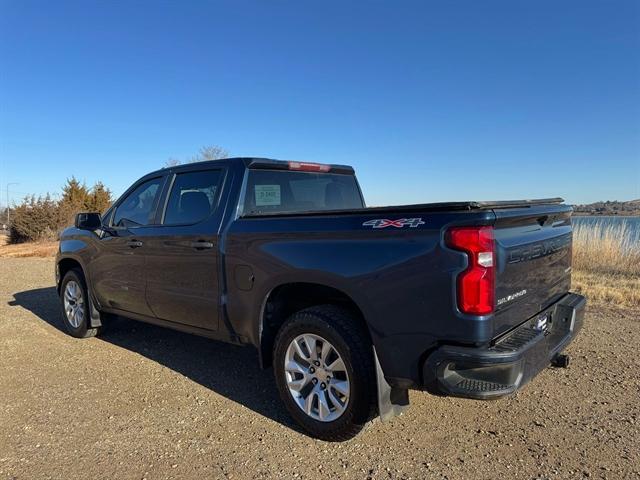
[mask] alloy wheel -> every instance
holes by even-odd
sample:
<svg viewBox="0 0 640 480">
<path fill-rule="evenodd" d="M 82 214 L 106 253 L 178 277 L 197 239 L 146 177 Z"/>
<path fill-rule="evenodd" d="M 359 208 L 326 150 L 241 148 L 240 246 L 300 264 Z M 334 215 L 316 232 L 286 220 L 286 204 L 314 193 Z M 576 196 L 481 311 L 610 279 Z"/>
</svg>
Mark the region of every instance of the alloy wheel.
<svg viewBox="0 0 640 480">
<path fill-rule="evenodd" d="M 64 298 L 64 308 L 67 319 L 70 325 L 74 328 L 79 328 L 84 319 L 84 299 L 82 290 L 77 281 L 71 280 L 65 285 Z"/>
<path fill-rule="evenodd" d="M 310 417 L 321 422 L 330 422 L 339 418 L 346 410 L 351 393 L 349 376 L 343 359 L 337 349 L 327 340 L 317 335 L 309 333 L 297 336 L 289 345 L 286 352 L 284 369 L 287 385 L 290 393 L 298 407 Z"/>
</svg>

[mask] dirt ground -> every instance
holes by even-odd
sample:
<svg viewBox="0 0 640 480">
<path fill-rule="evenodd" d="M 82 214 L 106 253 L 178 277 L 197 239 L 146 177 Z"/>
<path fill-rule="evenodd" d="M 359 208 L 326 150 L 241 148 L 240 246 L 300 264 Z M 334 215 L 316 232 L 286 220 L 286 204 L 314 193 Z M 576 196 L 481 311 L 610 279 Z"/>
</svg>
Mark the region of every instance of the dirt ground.
<svg viewBox="0 0 640 480">
<path fill-rule="evenodd" d="M 270 370 L 260 371 L 254 349 L 235 347 L 123 319 L 117 320 L 103 337 L 77 341 L 63 332 L 53 286 L 53 259 L 1 258 L 0 289 L 0 479 L 55 479 L 266 478 L 493 478 L 640 478 L 640 316 L 638 311 L 590 306 L 583 334 L 569 349 L 573 361 L 568 369 L 547 369 L 515 397 L 489 402 L 434 397 L 422 392 L 412 392 L 409 412 L 390 423 L 373 422 L 360 436 L 346 443 L 333 444 L 311 439 L 298 431 L 279 402 Z"/>
</svg>

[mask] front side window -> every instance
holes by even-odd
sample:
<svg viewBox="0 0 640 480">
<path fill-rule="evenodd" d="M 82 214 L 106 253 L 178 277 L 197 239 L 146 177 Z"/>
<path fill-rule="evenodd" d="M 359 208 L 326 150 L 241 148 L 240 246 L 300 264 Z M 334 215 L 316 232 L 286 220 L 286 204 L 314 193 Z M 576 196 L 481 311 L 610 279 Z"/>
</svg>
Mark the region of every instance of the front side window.
<svg viewBox="0 0 640 480">
<path fill-rule="evenodd" d="M 222 178 L 222 170 L 207 170 L 203 171 L 181 173 L 177 174 L 170 193 L 163 224 L 167 225 L 186 224 L 195 224 L 209 217 L 216 205 L 220 182 Z"/>
<path fill-rule="evenodd" d="M 329 173 L 315 173 L 275 170 L 250 170 L 248 180 L 244 208 L 244 213 L 249 215 L 331 210 L 356 209 L 364 207 L 360 192 L 354 176 L 350 175 Z"/>
<path fill-rule="evenodd" d="M 152 222 L 155 211 L 156 202 L 160 192 L 162 178 L 160 177 L 142 183 L 121 202 L 116 209 L 113 222 L 113 225 L 119 227 L 131 227 L 148 225 Z"/>
</svg>

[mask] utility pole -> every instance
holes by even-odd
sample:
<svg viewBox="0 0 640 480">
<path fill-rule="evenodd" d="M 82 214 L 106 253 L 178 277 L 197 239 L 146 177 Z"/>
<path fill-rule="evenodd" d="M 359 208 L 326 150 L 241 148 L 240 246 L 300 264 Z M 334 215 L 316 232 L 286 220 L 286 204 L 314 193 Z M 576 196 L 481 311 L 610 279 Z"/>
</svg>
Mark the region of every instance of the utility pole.
<svg viewBox="0 0 640 480">
<path fill-rule="evenodd" d="M 11 226 L 10 225 L 10 207 L 9 190 L 9 186 L 14 185 L 19 185 L 19 183 L 15 182 L 10 182 L 12 183 L 7 183 L 6 188 L 7 208 L 7 227 Z"/>
</svg>

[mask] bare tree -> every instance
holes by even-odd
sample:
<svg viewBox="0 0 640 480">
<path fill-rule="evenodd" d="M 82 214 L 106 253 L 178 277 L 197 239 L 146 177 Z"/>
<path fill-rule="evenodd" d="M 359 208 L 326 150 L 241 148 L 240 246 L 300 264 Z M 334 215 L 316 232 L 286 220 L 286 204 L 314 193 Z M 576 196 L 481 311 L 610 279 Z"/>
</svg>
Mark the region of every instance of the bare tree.
<svg viewBox="0 0 640 480">
<path fill-rule="evenodd" d="M 229 157 L 229 152 L 225 149 L 216 145 L 211 145 L 207 146 L 204 146 L 199 149 L 198 154 L 187 159 L 185 163 L 193 163 L 221 159 Z M 183 163 L 181 160 L 171 156 L 165 163 L 165 168 L 168 168 L 179 165 Z"/>
<path fill-rule="evenodd" d="M 165 167 L 168 168 L 179 165 L 182 163 L 181 160 L 178 159 L 174 157 L 170 157 L 165 163 Z"/>
<path fill-rule="evenodd" d="M 191 160 L 194 161 L 204 161 L 221 159 L 229 157 L 229 152 L 225 149 L 219 146 L 214 145 L 210 145 L 201 147 L 198 153 L 198 156 Z"/>
</svg>

